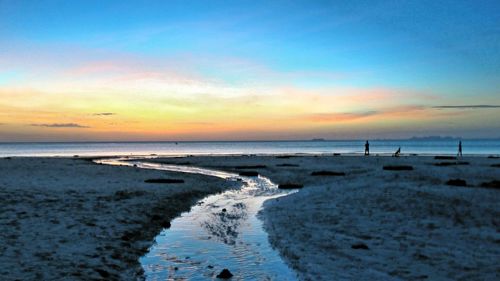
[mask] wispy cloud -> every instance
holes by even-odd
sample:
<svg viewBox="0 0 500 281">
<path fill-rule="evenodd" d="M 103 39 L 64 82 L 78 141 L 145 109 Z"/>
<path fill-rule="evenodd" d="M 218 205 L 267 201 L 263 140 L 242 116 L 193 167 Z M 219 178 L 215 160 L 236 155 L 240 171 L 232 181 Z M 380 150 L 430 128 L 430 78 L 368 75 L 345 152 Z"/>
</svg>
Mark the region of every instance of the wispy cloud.
<svg viewBox="0 0 500 281">
<path fill-rule="evenodd" d="M 100 113 L 96 113 L 92 114 L 94 116 L 109 116 L 116 115 L 116 113 L 108 112 L 104 112 Z"/>
<path fill-rule="evenodd" d="M 434 106 L 431 108 L 442 109 L 485 109 L 500 108 L 500 105 L 441 105 L 439 106 Z"/>
<path fill-rule="evenodd" d="M 307 119 L 314 122 L 335 122 L 350 121 L 359 119 L 375 115 L 379 114 L 378 113 L 377 111 L 365 111 L 367 112 L 349 113 L 321 113 L 311 114 L 307 116 Z"/>
<path fill-rule="evenodd" d="M 50 124 L 30 124 L 30 126 L 39 127 L 58 128 L 91 128 L 88 126 L 86 126 L 75 123 L 52 123 Z"/>
</svg>

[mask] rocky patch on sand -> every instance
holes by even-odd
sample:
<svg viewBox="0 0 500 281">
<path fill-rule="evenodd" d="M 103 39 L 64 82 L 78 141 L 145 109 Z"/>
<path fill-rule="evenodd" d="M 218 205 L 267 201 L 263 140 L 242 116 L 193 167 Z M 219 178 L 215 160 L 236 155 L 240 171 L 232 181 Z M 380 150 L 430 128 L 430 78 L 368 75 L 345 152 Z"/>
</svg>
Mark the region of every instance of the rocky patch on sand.
<svg viewBox="0 0 500 281">
<path fill-rule="evenodd" d="M 396 171 L 406 171 L 413 170 L 413 167 L 408 165 L 385 165 L 387 166 L 383 166 L 383 170 Z"/>
<path fill-rule="evenodd" d="M 492 180 L 494 181 L 487 182 L 483 182 L 481 185 L 481 187 L 497 189 L 500 189 L 500 181 L 498 180 Z"/>
<path fill-rule="evenodd" d="M 279 184 L 278 187 L 280 189 L 298 189 L 303 188 L 303 184 L 295 183 L 282 183 L 284 184 Z"/>
<path fill-rule="evenodd" d="M 451 179 L 447 181 L 446 184 L 452 186 L 460 186 L 464 187 L 467 186 L 467 182 L 465 180 L 461 179 Z"/>
<path fill-rule="evenodd" d="M 311 173 L 311 176 L 344 176 L 346 175 L 345 172 L 329 171 L 324 170 L 322 171 L 315 171 Z"/>
<path fill-rule="evenodd" d="M 242 176 L 256 177 L 259 176 L 259 173 L 255 171 L 243 171 L 239 172 L 239 175 Z"/>
<path fill-rule="evenodd" d="M 184 183 L 184 180 L 182 179 L 172 179 L 166 178 L 164 179 L 148 179 L 143 182 L 148 183 L 165 184 L 177 184 Z"/>
</svg>

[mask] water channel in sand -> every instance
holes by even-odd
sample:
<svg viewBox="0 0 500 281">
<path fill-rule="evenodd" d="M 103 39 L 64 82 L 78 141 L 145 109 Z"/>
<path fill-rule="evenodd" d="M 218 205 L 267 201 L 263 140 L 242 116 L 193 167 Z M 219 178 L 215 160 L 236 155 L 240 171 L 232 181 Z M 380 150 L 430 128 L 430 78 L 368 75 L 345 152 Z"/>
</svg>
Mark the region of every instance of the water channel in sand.
<svg viewBox="0 0 500 281">
<path fill-rule="evenodd" d="M 241 180 L 243 184 L 241 189 L 228 191 L 218 194 L 208 196 L 200 201 L 188 212 L 173 220 L 169 229 L 164 229 L 155 239 L 155 243 L 150 249 L 148 253 L 140 259 L 147 280 L 215 280 L 218 273 L 225 268 L 229 269 L 234 275 L 231 280 L 297 280 L 296 274 L 283 261 L 279 255 L 269 244 L 267 234 L 263 228 L 262 221 L 257 217 L 264 201 L 268 199 L 286 195 L 288 193 L 278 189 L 270 180 L 264 177 L 242 177 L 236 174 L 208 169 L 194 167 L 149 163 L 143 160 L 133 160 L 123 161 L 119 159 L 107 159 L 98 161 L 103 164 L 136 166 L 140 168 L 200 174 L 223 178 L 227 180 Z"/>
</svg>

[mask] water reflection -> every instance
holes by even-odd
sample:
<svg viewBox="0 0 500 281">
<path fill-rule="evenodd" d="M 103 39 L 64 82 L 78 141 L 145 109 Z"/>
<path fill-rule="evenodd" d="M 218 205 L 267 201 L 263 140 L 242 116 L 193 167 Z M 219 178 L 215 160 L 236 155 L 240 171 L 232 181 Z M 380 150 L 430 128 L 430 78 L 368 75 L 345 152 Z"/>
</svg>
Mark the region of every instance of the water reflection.
<svg viewBox="0 0 500 281">
<path fill-rule="evenodd" d="M 244 184 L 240 190 L 232 190 L 219 194 L 206 197 L 202 200 L 188 212 L 183 214 L 171 222 L 171 227 L 161 232 L 155 239 L 156 243 L 140 261 L 143 266 L 147 280 L 216 280 L 216 276 L 222 269 L 227 268 L 234 274 L 231 280 L 296 280 L 296 275 L 282 260 L 278 253 L 272 249 L 269 244 L 267 234 L 263 229 L 261 221 L 257 218 L 257 214 L 265 200 L 287 194 L 277 188 L 269 179 L 262 177 L 241 177 L 235 174 L 219 171 L 194 167 L 180 166 L 134 161 L 123 162 L 118 159 L 108 159 L 99 161 L 104 164 L 123 165 L 134 165 L 143 168 L 195 173 L 215 176 L 231 180 L 241 179 Z"/>
</svg>

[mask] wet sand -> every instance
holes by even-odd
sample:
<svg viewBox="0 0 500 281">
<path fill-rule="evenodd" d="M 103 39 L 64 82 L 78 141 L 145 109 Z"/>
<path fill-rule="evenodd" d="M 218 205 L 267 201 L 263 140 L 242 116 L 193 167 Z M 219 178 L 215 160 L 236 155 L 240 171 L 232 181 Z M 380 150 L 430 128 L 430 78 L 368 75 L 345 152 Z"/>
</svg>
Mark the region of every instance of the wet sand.
<svg viewBox="0 0 500 281">
<path fill-rule="evenodd" d="M 154 161 L 176 162 L 231 171 L 255 171 L 278 184 L 291 183 L 305 186 L 299 192 L 266 202 L 261 215 L 270 240 L 291 267 L 295 269 L 302 280 L 498 280 L 500 272 L 500 208 L 500 189 L 491 187 L 481 187 L 481 185 L 495 186 L 494 180 L 500 180 L 499 159 L 483 157 L 466 157 L 460 161 L 419 156 L 399 157 L 324 156 L 320 157 L 309 156 L 303 157 L 248 156 L 228 157 L 191 157 L 187 159 L 159 159 Z M 462 184 L 464 179 L 466 186 L 456 186 Z"/>
<path fill-rule="evenodd" d="M 82 159 L 54 158 L 14 158 L 0 160 L 0 273 L 2 280 L 134 280 L 141 279 L 143 271 L 139 263 L 139 259 L 153 243 L 154 238 L 164 227 L 168 227 L 171 219 L 188 210 L 196 201 L 207 195 L 225 190 L 232 187 L 236 188 L 235 183 L 212 177 L 138 169 L 131 167 L 116 167 L 96 164 Z M 185 183 L 169 184 L 158 184 L 144 183 L 146 179 L 170 178 L 183 179 Z"/>
<path fill-rule="evenodd" d="M 392 157 L 306 156 L 301 157 L 251 156 L 201 156 L 193 157 L 153 159 L 148 161 L 213 168 L 233 172 L 249 171 L 260 173 L 278 184 L 296 184 L 304 186 L 300 191 L 282 198 L 267 201 L 261 215 L 271 243 L 303 280 L 498 280 L 500 269 L 496 262 L 500 257 L 500 223 L 499 190 L 480 186 L 500 179 L 499 159 L 480 157 L 466 157 L 460 162 L 430 157 Z M 109 279 L 132 280 L 141 278 L 142 271 L 137 259 L 147 251 L 154 238 L 169 221 L 206 195 L 233 187 L 235 183 L 212 177 L 99 165 L 81 159 L 47 158 L 0 159 L 0 274 L 7 279 Z M 186 183 L 168 184 L 145 183 L 145 179 L 182 178 Z M 400 168 L 409 165 L 410 170 Z"/>
</svg>

